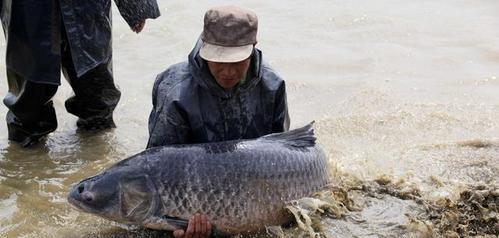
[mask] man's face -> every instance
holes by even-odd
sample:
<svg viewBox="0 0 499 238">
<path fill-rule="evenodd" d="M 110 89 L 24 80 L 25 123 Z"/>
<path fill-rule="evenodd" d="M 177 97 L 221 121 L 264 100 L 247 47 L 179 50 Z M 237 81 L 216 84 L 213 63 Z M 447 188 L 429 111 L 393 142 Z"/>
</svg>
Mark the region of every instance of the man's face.
<svg viewBox="0 0 499 238">
<path fill-rule="evenodd" d="M 246 77 L 247 72 L 249 68 L 251 59 L 247 57 L 247 59 L 239 62 L 231 63 L 223 63 L 213 62 L 207 61 L 209 69 L 216 81 L 221 87 L 227 90 L 230 90 Z"/>
</svg>

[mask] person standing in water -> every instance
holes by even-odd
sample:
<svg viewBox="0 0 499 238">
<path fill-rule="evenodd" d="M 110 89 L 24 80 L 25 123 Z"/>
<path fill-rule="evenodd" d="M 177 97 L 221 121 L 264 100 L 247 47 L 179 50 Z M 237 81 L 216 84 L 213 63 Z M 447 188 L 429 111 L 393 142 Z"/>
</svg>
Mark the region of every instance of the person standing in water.
<svg viewBox="0 0 499 238">
<path fill-rule="evenodd" d="M 3 101 L 9 110 L 6 117 L 8 132 L 8 139 L 26 147 L 34 144 L 57 128 L 57 121 L 52 99 L 60 83 L 61 70 L 75 93 L 64 103 L 68 112 L 78 117 L 77 128 L 84 130 L 100 130 L 115 127 L 113 113 L 121 94 L 114 82 L 112 67 L 112 47 L 111 0 L 0 0 L 0 15 L 7 43 L 6 52 L 7 77 L 9 90 Z M 160 14 L 156 0 L 114 0 L 122 16 L 135 33 L 141 32 L 147 18 L 157 18 Z"/>
</svg>

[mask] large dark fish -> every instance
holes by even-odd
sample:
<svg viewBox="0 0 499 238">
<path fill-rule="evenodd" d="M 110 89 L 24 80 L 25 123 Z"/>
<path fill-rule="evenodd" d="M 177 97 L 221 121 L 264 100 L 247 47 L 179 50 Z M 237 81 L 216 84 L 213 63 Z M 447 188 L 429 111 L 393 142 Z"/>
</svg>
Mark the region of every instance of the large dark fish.
<svg viewBox="0 0 499 238">
<path fill-rule="evenodd" d="M 188 219 L 196 213 L 206 214 L 218 231 L 225 234 L 241 234 L 259 232 L 267 226 L 280 225 L 290 221 L 292 217 L 284 210 L 285 202 L 310 195 L 324 188 L 330 182 L 326 158 L 323 152 L 315 142 L 312 125 L 310 124 L 302 128 L 283 133 L 273 134 L 250 140 L 239 140 L 214 143 L 168 146 L 152 148 L 119 162 L 98 175 L 83 180 L 71 190 L 68 200 L 73 206 L 81 210 L 121 223 L 138 225 L 154 229 L 173 230 L 184 227 Z"/>
</svg>

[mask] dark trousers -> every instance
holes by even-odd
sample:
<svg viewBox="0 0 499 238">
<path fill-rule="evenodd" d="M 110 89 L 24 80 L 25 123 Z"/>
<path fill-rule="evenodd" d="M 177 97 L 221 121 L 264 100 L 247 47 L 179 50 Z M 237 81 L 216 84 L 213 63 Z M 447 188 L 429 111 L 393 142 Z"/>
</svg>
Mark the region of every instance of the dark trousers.
<svg viewBox="0 0 499 238">
<path fill-rule="evenodd" d="M 77 76 L 73 63 L 69 46 L 63 33 L 61 48 L 61 64 L 63 73 L 65 77 L 70 84 L 75 95 L 66 100 L 65 105 L 67 111 L 72 114 L 79 117 L 77 124 L 78 128 L 89 130 L 97 130 L 115 127 L 112 115 L 115 108 L 119 101 L 121 93 L 114 84 L 112 69 L 112 59 L 97 66 L 80 77 Z M 55 111 L 53 106 L 52 99 L 57 90 L 57 85 L 39 83 L 35 83 L 27 80 L 20 75 L 8 69 L 7 74 L 9 91 L 4 99 L 4 103 L 9 109 L 7 116 L 7 121 L 9 136 L 9 140 L 17 142 L 24 146 L 28 146 L 35 143 L 41 138 L 57 128 L 57 123 Z"/>
<path fill-rule="evenodd" d="M 57 86 L 48 84 L 39 84 L 24 80 L 19 74 L 7 69 L 7 74 L 9 90 L 3 101 L 9 109 L 6 117 L 8 130 L 8 139 L 19 143 L 23 146 L 28 146 L 36 142 L 40 138 L 53 131 L 57 128 L 57 122 L 55 112 L 51 99 L 57 90 Z"/>
</svg>

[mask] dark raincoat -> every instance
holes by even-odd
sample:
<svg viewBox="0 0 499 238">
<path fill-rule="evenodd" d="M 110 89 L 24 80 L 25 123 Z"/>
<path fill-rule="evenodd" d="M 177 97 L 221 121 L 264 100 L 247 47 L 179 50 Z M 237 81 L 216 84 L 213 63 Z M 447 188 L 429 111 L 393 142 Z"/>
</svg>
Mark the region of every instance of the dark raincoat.
<svg viewBox="0 0 499 238">
<path fill-rule="evenodd" d="M 200 40 L 190 54 L 188 62 L 180 63 L 172 66 L 158 76 L 153 88 L 153 107 L 149 120 L 149 130 L 150 136 L 147 147 L 153 147 L 171 144 L 214 142 L 237 139 L 247 139 L 256 138 L 267 134 L 285 131 L 289 129 L 289 120 L 286 97 L 285 83 L 270 67 L 262 62 L 262 52 L 255 48 L 251 57 L 251 65 L 246 80 L 229 92 L 218 85 L 209 71 L 206 61 L 199 56 Z"/>
<path fill-rule="evenodd" d="M 111 37 L 112 30 L 111 25 L 111 0 L 0 0 L 1 10 L 0 16 L 7 41 L 7 50 L 6 54 L 7 68 L 18 74 L 25 79 L 32 82 L 59 85 L 60 81 L 61 57 L 60 52 L 61 30 L 65 29 L 69 43 L 73 62 L 78 77 L 84 74 L 100 64 L 109 60 L 112 54 Z M 114 0 L 121 14 L 131 28 L 136 26 L 142 19 L 155 18 L 159 16 L 159 10 L 155 0 Z"/>
</svg>

